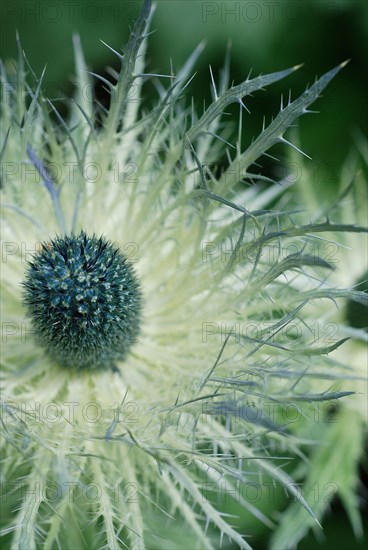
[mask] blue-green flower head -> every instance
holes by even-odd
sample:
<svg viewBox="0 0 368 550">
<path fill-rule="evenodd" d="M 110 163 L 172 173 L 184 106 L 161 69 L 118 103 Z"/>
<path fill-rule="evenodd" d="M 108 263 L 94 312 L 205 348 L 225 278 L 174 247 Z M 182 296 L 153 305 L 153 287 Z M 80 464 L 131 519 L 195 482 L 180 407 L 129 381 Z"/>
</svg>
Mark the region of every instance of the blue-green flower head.
<svg viewBox="0 0 368 550">
<path fill-rule="evenodd" d="M 141 296 L 139 284 L 133 269 L 116 246 L 102 237 L 89 236 L 83 231 L 78 235 L 73 234 L 55 238 L 49 243 L 44 243 L 41 248 L 35 255 L 26 272 L 24 284 L 24 300 L 28 314 L 32 321 L 35 335 L 48 354 L 60 365 L 69 368 L 90 369 L 115 367 L 115 361 L 124 359 L 139 332 L 141 309 Z"/>
</svg>

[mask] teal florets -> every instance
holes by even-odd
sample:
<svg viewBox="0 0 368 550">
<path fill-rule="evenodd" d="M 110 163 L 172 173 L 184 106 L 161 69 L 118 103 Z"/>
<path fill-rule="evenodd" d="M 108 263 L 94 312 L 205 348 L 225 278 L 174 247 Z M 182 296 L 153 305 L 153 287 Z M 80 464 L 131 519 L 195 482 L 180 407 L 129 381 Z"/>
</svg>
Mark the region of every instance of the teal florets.
<svg viewBox="0 0 368 550">
<path fill-rule="evenodd" d="M 88 236 L 84 231 L 80 234 L 58 237 L 48 243 L 43 243 L 41 250 L 36 253 L 26 272 L 24 283 L 24 301 L 28 316 L 32 319 L 33 331 L 39 343 L 60 366 L 80 369 L 115 368 L 116 361 L 124 359 L 139 332 L 141 312 L 141 295 L 139 283 L 132 267 L 116 246 L 102 237 Z"/>
</svg>

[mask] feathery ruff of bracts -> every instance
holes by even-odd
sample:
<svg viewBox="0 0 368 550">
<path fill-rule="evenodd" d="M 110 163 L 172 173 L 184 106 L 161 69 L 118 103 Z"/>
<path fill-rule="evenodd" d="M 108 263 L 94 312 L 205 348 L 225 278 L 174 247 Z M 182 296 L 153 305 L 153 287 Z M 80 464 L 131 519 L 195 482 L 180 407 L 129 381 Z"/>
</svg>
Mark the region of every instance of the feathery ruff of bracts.
<svg viewBox="0 0 368 550">
<path fill-rule="evenodd" d="M 339 301 L 338 312 L 333 312 L 325 300 L 318 305 L 319 321 L 316 334 L 322 342 L 331 343 L 342 338 L 350 338 L 344 345 L 331 352 L 330 359 L 349 367 L 350 379 L 339 381 L 340 390 L 352 390 L 356 392 L 353 398 L 323 404 L 322 409 L 315 408 L 315 415 L 324 421 L 313 424 L 306 422 L 296 428 L 300 438 L 314 438 L 315 444 L 310 450 L 307 461 L 296 462 L 292 474 L 310 490 L 302 492 L 321 522 L 332 501 L 338 498 L 347 512 L 354 534 L 358 538 L 363 537 L 363 527 L 359 511 L 361 497 L 360 466 L 365 460 L 365 441 L 368 423 L 366 385 L 367 377 L 368 305 L 346 299 Z M 300 179 L 290 198 L 295 206 L 302 204 L 312 223 L 325 218 L 327 213 L 338 223 L 347 223 L 353 219 L 357 224 L 364 225 L 368 219 L 368 191 L 366 177 L 368 165 L 367 140 L 356 131 L 355 145 L 344 162 L 339 173 L 334 174 L 336 181 L 333 199 L 327 198 L 307 162 L 302 162 L 292 153 L 290 160 L 293 166 L 298 162 Z M 337 236 L 333 232 L 324 234 L 319 243 L 319 250 L 325 250 L 334 266 L 329 282 L 338 288 L 349 287 L 367 292 L 368 234 L 345 232 Z M 286 510 L 272 536 L 272 548 L 294 548 L 314 524 L 301 511 L 297 503 L 293 503 Z M 313 384 L 316 392 L 320 384 L 316 379 Z M 313 304 L 309 305 L 313 316 Z"/>
<path fill-rule="evenodd" d="M 328 353 L 340 345 L 313 345 L 309 330 L 305 330 L 304 311 L 309 304 L 327 300 L 331 306 L 342 297 L 364 302 L 364 293 L 327 284 L 332 267 L 325 258 L 310 253 L 316 238 L 325 232 L 362 232 L 358 225 L 327 222 L 309 223 L 302 214 L 283 210 L 278 202 L 286 187 L 257 172 L 257 162 L 277 143 L 293 146 L 283 134 L 305 112 L 344 64 L 326 73 L 297 99 L 290 98 L 244 151 L 240 146 L 246 96 L 290 75 L 297 67 L 246 80 L 237 86 L 229 86 L 228 63 L 217 87 L 213 79 L 214 102 L 197 116 L 187 98 L 193 66 L 201 50 L 200 46 L 165 88 L 160 76 L 143 73 L 150 2 L 146 1 L 123 54 L 115 51 L 122 65 L 114 83 L 97 75 L 112 95 L 109 110 L 90 99 L 91 85 L 79 42 L 75 41 L 77 88 L 67 120 L 42 92 L 42 77 L 37 79 L 20 52 L 13 88 L 8 86 L 13 75 L 5 75 L 1 153 L 6 172 L 3 183 L 3 329 L 3 478 L 6 482 L 2 516 L 4 534 L 12 548 L 137 548 L 168 547 L 217 548 L 225 536 L 242 548 L 250 548 L 252 542 L 233 523 L 237 520 L 224 512 L 223 500 L 240 487 L 266 480 L 282 486 L 299 501 L 306 515 L 316 516 L 283 467 L 305 442 L 294 433 L 285 412 L 295 402 L 308 417 L 310 402 L 355 398 L 347 391 L 331 390 L 331 380 L 349 377 L 349 369 L 329 359 Z M 240 103 L 239 140 L 230 145 L 221 117 L 229 103 Z M 148 110 L 141 106 L 141 88 L 147 78 L 159 79 L 157 105 Z M 270 527 L 274 523 L 240 490 L 239 505 Z M 297 324 L 297 338 L 285 337 Z"/>
</svg>

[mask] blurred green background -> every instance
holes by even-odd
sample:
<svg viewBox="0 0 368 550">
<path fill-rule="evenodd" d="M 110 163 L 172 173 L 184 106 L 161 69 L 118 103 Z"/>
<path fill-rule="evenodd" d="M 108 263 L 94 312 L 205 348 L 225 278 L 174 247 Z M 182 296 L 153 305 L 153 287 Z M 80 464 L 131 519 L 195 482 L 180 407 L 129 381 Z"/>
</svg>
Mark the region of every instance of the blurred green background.
<svg viewBox="0 0 368 550">
<path fill-rule="evenodd" d="M 366 83 L 368 18 L 367 3 L 347 0 L 330 1 L 290 2 L 286 0 L 241 1 L 158 0 L 152 27 L 158 31 L 151 36 L 148 57 L 148 71 L 170 74 L 172 64 L 178 70 L 200 41 L 206 40 L 206 47 L 197 64 L 197 73 L 188 93 L 188 105 L 193 95 L 198 111 L 211 99 L 209 64 L 217 80 L 223 64 L 228 42 L 231 38 L 231 75 L 235 84 L 245 79 L 251 69 L 253 75 L 280 70 L 301 63 L 305 64 L 298 72 L 245 102 L 252 114 L 244 114 L 245 141 L 249 141 L 260 132 L 264 114 L 267 120 L 278 112 L 281 93 L 286 98 L 290 88 L 294 99 L 318 76 L 347 59 L 352 60 L 330 85 L 314 107 L 321 114 L 305 117 L 299 122 L 301 147 L 312 157 L 321 177 L 318 182 L 331 192 L 339 178 L 339 168 L 353 144 L 357 132 L 367 133 L 368 120 Z M 106 66 L 118 67 L 117 58 L 101 43 L 100 39 L 118 50 L 126 43 L 130 26 L 138 15 L 141 3 L 134 0 L 1 0 L 1 56 L 4 61 L 16 58 L 16 29 L 31 66 L 39 76 L 47 64 L 44 86 L 50 98 L 72 93 L 73 67 L 72 35 L 76 32 L 80 35 L 88 66 L 95 72 L 107 77 Z M 316 548 L 340 550 L 364 548 L 364 544 L 355 541 L 343 509 L 337 503 L 325 524 L 325 542 L 320 544 L 312 535 L 299 546 L 300 550 Z M 252 543 L 258 550 L 266 547 L 266 533 L 259 532 L 259 538 L 253 539 Z M 96 93 L 102 102 L 106 101 L 103 89 L 96 84 Z M 148 105 L 155 88 L 148 84 L 146 91 Z M 236 119 L 239 110 L 233 108 L 232 113 Z M 286 504 L 280 500 L 280 510 Z"/>
</svg>

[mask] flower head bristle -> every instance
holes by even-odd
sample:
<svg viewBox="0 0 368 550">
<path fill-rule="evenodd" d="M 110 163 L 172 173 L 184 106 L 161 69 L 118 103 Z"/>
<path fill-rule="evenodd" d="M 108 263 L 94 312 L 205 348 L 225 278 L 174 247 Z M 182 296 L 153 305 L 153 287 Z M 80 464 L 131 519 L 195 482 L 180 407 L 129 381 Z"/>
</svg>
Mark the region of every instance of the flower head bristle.
<svg viewBox="0 0 368 550">
<path fill-rule="evenodd" d="M 132 268 L 116 246 L 103 238 L 91 237 L 82 231 L 79 235 L 71 235 L 57 238 L 46 244 L 35 254 L 27 270 L 24 283 L 24 301 L 34 326 L 34 332 L 39 342 L 57 363 L 68 368 L 89 369 L 115 367 L 115 361 L 124 359 L 139 331 L 141 306 L 141 296 L 138 282 Z"/>
</svg>

